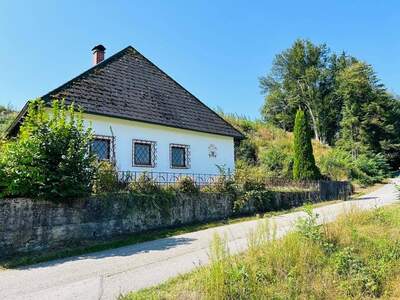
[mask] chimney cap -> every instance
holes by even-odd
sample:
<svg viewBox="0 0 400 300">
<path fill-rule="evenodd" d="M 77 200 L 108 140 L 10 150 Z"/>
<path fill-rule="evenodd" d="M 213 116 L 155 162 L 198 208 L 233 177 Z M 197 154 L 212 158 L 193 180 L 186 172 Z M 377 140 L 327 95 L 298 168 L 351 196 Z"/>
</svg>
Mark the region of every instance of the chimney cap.
<svg viewBox="0 0 400 300">
<path fill-rule="evenodd" d="M 104 51 L 107 49 L 102 45 L 100 44 L 96 46 L 91 50 L 95 52 L 98 51 Z"/>
</svg>

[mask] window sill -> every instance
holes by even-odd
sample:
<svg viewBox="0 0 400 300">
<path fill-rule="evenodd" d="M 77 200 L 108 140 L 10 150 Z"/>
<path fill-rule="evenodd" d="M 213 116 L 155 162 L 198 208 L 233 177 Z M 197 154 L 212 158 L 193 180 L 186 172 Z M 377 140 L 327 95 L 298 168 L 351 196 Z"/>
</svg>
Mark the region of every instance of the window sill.
<svg viewBox="0 0 400 300">
<path fill-rule="evenodd" d="M 170 165 L 170 169 L 190 169 L 190 167 L 185 166 L 185 167 L 171 166 Z"/>
<path fill-rule="evenodd" d="M 143 165 L 135 164 L 131 167 L 141 167 L 144 168 L 142 167 L 147 168 L 155 168 L 155 165 Z"/>
</svg>

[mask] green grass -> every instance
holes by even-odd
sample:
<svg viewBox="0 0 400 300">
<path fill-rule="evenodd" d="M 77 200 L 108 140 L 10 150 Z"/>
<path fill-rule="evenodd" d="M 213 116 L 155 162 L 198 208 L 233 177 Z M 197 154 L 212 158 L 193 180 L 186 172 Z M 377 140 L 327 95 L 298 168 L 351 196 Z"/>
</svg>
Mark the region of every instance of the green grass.
<svg viewBox="0 0 400 300">
<path fill-rule="evenodd" d="M 268 212 L 262 216 L 258 215 L 239 217 L 234 217 L 224 220 L 186 225 L 176 228 L 159 229 L 130 235 L 119 236 L 106 241 L 98 240 L 88 240 L 75 243 L 70 243 L 62 249 L 52 249 L 41 252 L 29 253 L 13 257 L 0 260 L 0 271 L 4 270 L 48 261 L 58 259 L 82 255 L 99 251 L 107 250 L 139 243 L 178 235 L 186 233 L 208 229 L 209 228 L 253 220 L 287 213 L 300 210 L 301 207 L 283 211 Z M 315 207 L 336 203 L 341 201 L 329 201 L 314 204 Z"/>
<path fill-rule="evenodd" d="M 386 299 L 400 299 L 400 204 L 367 212 L 352 211 L 339 218 L 336 222 L 319 226 L 315 222 L 314 216 L 309 212 L 309 217 L 298 224 L 297 230 L 281 239 L 274 238 L 274 230 L 272 224 L 265 223 L 255 232 L 249 236 L 249 250 L 241 255 L 230 255 L 222 238 L 216 236 L 210 248 L 211 265 L 198 268 L 194 272 L 178 277 L 158 286 L 120 297 L 125 300 L 142 299 L 371 299 L 375 298 Z"/>
</svg>

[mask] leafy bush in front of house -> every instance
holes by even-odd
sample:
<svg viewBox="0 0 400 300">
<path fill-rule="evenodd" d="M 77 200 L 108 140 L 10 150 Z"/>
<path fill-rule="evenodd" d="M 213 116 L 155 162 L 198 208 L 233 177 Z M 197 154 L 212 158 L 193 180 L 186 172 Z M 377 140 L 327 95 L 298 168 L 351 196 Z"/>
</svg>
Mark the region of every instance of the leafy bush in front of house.
<svg viewBox="0 0 400 300">
<path fill-rule="evenodd" d="M 171 211 L 171 205 L 176 199 L 176 191 L 174 187 L 163 187 L 158 184 L 147 174 L 143 173 L 140 177 L 130 183 L 128 187 L 129 193 L 135 197 L 138 201 L 142 207 L 142 209 L 146 209 L 146 207 L 154 207 L 158 209 L 162 218 L 169 218 Z"/>
<path fill-rule="evenodd" d="M 98 163 L 96 174 L 93 185 L 93 192 L 97 194 L 102 193 L 111 193 L 119 191 L 121 187 L 118 180 L 118 174 L 116 169 L 114 165 L 107 161 L 102 161 Z"/>
<path fill-rule="evenodd" d="M 177 181 L 176 188 L 177 191 L 183 193 L 191 193 L 191 194 L 200 192 L 199 191 L 199 189 L 196 185 L 196 184 L 191 177 L 187 176 L 184 176 Z"/>
<path fill-rule="evenodd" d="M 130 192 L 142 194 L 155 194 L 160 193 L 162 189 L 161 188 L 148 174 L 144 173 L 138 178 L 139 179 L 133 181 L 130 183 L 128 188 Z"/>
<path fill-rule="evenodd" d="M 219 176 L 215 177 L 212 183 L 205 186 L 201 189 L 204 192 L 217 193 L 232 194 L 236 194 L 236 191 L 234 179 L 228 173 L 225 167 L 226 166 L 222 166 L 216 165 L 219 171 Z"/>
<path fill-rule="evenodd" d="M 236 182 L 236 196 L 233 205 L 233 209 L 235 213 L 240 213 L 244 207 L 248 205 L 253 206 L 258 213 L 262 213 L 273 210 L 273 192 L 266 189 L 265 182 L 256 178 L 247 177 L 249 178 L 243 178 L 239 181 L 238 179 Z"/>
<path fill-rule="evenodd" d="M 84 127 L 82 118 L 80 113 L 75 113 L 73 105 L 66 107 L 63 102 L 55 100 L 52 105 L 52 109 L 50 113 L 46 110 L 44 102 L 40 100 L 30 102 L 26 118 L 21 126 L 18 138 L 6 142 L 2 147 L 0 158 L 0 164 L 2 168 L 1 186 L 3 187 L 2 196 L 22 196 L 48 199 L 56 201 L 63 199 L 85 196 L 91 193 L 92 187 L 92 182 L 95 172 L 95 158 L 88 151 L 88 146 L 92 138 L 91 130 Z"/>
</svg>

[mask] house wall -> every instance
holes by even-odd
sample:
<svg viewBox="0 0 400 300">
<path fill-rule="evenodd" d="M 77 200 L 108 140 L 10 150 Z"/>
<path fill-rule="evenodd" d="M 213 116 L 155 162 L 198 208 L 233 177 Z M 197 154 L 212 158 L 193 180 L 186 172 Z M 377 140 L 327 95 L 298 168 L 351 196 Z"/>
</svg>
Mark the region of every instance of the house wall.
<svg viewBox="0 0 400 300">
<path fill-rule="evenodd" d="M 234 139 L 230 137 L 162 126 L 145 123 L 95 115 L 84 114 L 84 118 L 87 125 L 91 124 L 94 134 L 111 136 L 110 125 L 115 137 L 115 152 L 117 164 L 117 168 L 122 171 L 136 171 L 190 173 L 218 174 L 218 169 L 216 165 L 224 166 L 232 172 L 234 169 Z M 156 141 L 156 165 L 154 168 L 133 166 L 133 151 L 132 140 L 134 139 Z M 190 168 L 186 169 L 174 169 L 170 167 L 170 143 L 175 144 L 184 144 L 190 146 Z M 209 147 L 212 143 L 217 149 L 217 157 L 209 157 Z"/>
</svg>

